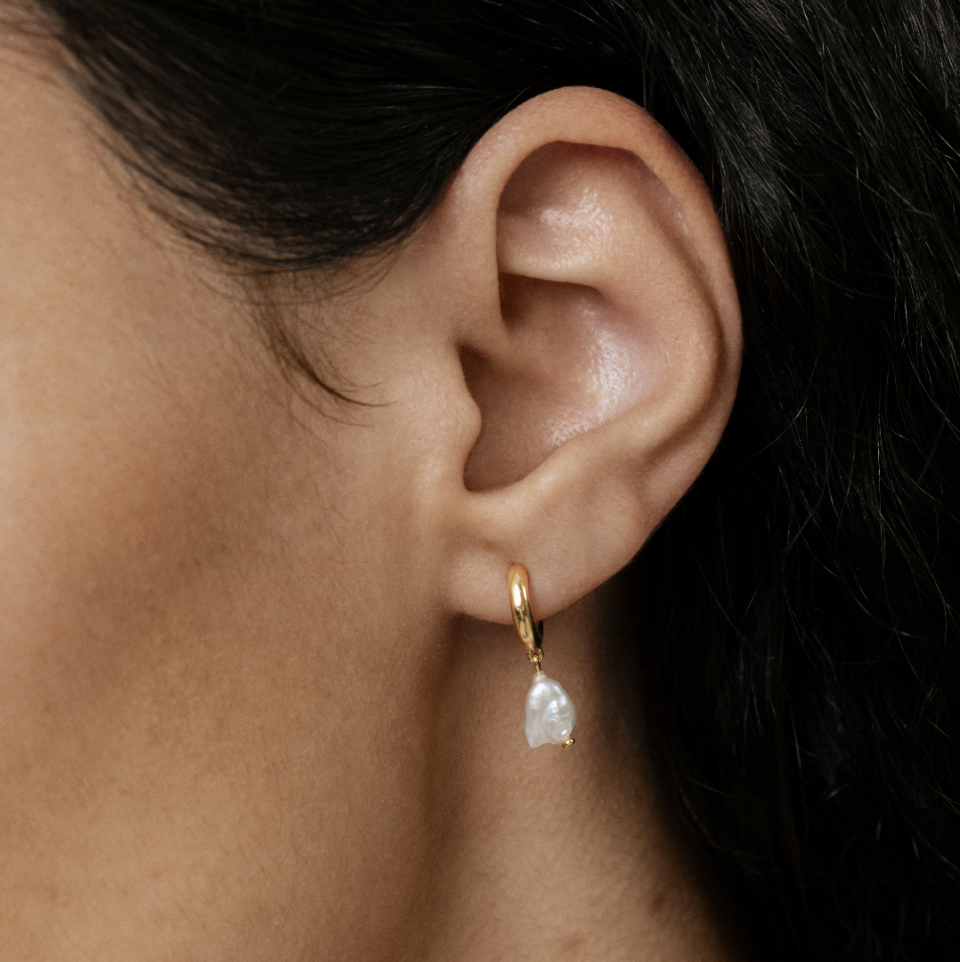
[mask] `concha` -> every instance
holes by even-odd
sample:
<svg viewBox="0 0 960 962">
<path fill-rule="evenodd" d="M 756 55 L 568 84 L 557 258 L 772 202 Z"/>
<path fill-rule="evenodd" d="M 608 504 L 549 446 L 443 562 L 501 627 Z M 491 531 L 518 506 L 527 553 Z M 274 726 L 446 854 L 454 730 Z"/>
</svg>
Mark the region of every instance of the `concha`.
<svg viewBox="0 0 960 962">
<path fill-rule="evenodd" d="M 560 684 L 541 672 L 536 674 L 527 696 L 525 718 L 525 735 L 530 747 L 534 748 L 544 744 L 562 744 L 570 738 L 576 724 L 576 712 L 573 702 Z"/>
</svg>

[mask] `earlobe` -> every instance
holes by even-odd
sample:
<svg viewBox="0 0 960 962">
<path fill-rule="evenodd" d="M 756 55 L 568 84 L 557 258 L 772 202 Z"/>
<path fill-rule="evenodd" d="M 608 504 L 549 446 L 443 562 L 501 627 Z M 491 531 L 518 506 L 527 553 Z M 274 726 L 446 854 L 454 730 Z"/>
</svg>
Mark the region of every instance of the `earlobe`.
<svg viewBox="0 0 960 962">
<path fill-rule="evenodd" d="M 493 296 L 478 294 L 475 302 L 498 305 L 460 331 L 458 346 L 466 386 L 480 412 L 480 432 L 464 456 L 463 487 L 449 497 L 450 603 L 456 610 L 488 620 L 506 621 L 501 585 L 509 563 L 521 560 L 532 572 L 539 618 L 568 606 L 624 566 L 699 474 L 719 440 L 735 394 L 740 354 L 739 312 L 724 241 L 706 188 L 676 144 L 637 107 L 602 91 L 569 89 L 535 98 L 504 120 L 509 136 L 495 128 L 469 158 L 452 202 L 495 211 L 495 217 L 464 218 L 493 253 L 497 271 L 476 271 L 475 283 L 497 285 Z"/>
</svg>

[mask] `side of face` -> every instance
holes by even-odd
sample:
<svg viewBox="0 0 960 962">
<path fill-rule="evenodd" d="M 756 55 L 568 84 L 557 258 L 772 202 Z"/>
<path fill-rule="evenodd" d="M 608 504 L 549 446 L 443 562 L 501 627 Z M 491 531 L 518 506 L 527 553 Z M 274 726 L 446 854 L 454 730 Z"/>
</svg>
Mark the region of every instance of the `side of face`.
<svg viewBox="0 0 960 962">
<path fill-rule="evenodd" d="M 288 917 L 296 905 L 341 947 L 377 934 L 376 916 L 359 923 L 329 892 L 350 890 L 352 876 L 383 857 L 401 825 L 416 826 L 395 783 L 415 766 L 400 737 L 419 722 L 385 693 L 391 681 L 369 671 L 382 658 L 402 670 L 407 639 L 422 628 L 411 612 L 422 599 L 404 576 L 418 552 L 406 451 L 391 410 L 336 410 L 294 388 L 268 350 L 239 284 L 174 238 L 146 211 L 91 130 L 94 120 L 65 87 L 36 63 L 11 54 L 0 61 L 0 659 L 0 943 L 46 959 L 73 943 L 97 945 L 100 958 L 138 958 L 145 932 L 158 925 L 171 951 L 212 925 L 225 953 L 256 948 L 257 934 L 239 919 Z M 291 922 L 280 939 L 271 925 L 263 936 L 270 948 L 303 942 L 305 924 Z M 376 372 L 377 358 L 360 342 L 350 349 L 359 373 Z M 373 775 L 398 804 L 382 812 L 368 785 Z M 318 873 L 313 853 L 322 841 L 329 869 Z"/>
<path fill-rule="evenodd" d="M 430 752 L 449 735 L 444 657 L 463 618 L 508 624 L 504 577 L 512 560 L 529 565 L 537 614 L 547 618 L 575 604 L 624 565 L 700 471 L 721 434 L 736 389 L 740 323 L 724 243 L 705 188 L 672 142 L 642 111 L 602 91 L 558 91 L 522 105 L 479 143 L 427 223 L 388 260 L 350 266 L 329 294 L 328 278 L 306 279 L 318 296 L 289 307 L 291 321 L 363 405 L 334 407 L 288 376 L 266 349 L 244 285 L 175 238 L 147 211 L 94 133 L 96 122 L 63 84 L 30 58 L 5 52 L 0 61 L 0 658 L 0 928 L 27 958 L 87 940 L 103 958 L 130 958 L 150 926 L 176 947 L 212 924 L 224 959 L 240 950 L 317 952 L 317 932 L 345 958 L 402 924 L 430 853 L 429 796 L 439 764 Z M 355 899 L 373 870 L 380 881 L 376 899 Z"/>
</svg>

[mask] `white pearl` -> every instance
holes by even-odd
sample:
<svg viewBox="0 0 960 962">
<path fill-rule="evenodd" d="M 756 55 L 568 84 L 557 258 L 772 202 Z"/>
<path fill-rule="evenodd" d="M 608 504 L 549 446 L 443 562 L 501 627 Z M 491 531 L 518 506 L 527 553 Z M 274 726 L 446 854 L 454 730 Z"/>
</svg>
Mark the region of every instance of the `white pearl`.
<svg viewBox="0 0 960 962">
<path fill-rule="evenodd" d="M 570 738 L 576 724 L 576 712 L 573 702 L 559 683 L 538 672 L 535 677 L 527 696 L 525 719 L 525 735 L 530 747 L 534 748 L 547 743 L 562 744 Z"/>
</svg>

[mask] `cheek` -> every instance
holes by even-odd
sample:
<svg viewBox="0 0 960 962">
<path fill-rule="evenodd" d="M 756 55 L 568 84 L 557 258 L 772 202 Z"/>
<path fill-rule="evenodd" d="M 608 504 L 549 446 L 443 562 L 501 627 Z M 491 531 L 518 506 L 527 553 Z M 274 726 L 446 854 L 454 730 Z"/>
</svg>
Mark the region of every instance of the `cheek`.
<svg viewBox="0 0 960 962">
<path fill-rule="evenodd" d="M 217 344 L 214 330 L 232 320 L 220 300 L 176 263 L 176 256 L 150 241 L 128 203 L 73 130 L 77 122 L 44 102 L 17 112 L 17 91 L 4 88 L 0 119 L 12 135 L 0 161 L 0 547 L 0 657 L 7 668 L 0 675 L 0 708 L 15 726 L 37 678 L 44 678 L 51 701 L 65 700 L 86 676 L 96 686 L 123 648 L 109 642 L 134 630 L 178 585 L 195 576 L 190 567 L 215 543 L 219 473 L 215 452 L 232 455 L 216 425 L 229 423 L 243 405 L 229 398 L 223 344 Z"/>
<path fill-rule="evenodd" d="M 101 893 L 106 903 L 122 904 L 126 890 L 160 892 L 184 865 L 199 879 L 222 859 L 223 835 L 244 818 L 237 788 L 254 748 L 269 736 L 251 729 L 266 674 L 254 656 L 271 642 L 264 630 L 245 638 L 240 626 L 251 605 L 271 600 L 255 570 L 284 497 L 277 483 L 267 483 L 287 454 L 278 406 L 230 360 L 231 348 L 198 325 L 147 325 L 148 330 L 101 328 L 78 305 L 76 313 L 63 312 L 49 335 L 38 316 L 29 337 L 10 337 L 0 365 L 0 710 L 0 905 L 13 891 L 45 919 L 49 892 L 85 905 L 91 865 L 111 884 Z"/>
<path fill-rule="evenodd" d="M 385 457 L 381 434 L 320 419 L 311 405 L 300 411 L 273 359 L 263 356 L 261 338 L 237 312 L 238 298 L 224 277 L 198 278 L 196 259 L 143 228 L 147 222 L 68 135 L 71 119 L 35 103 L 21 124 L 0 73 L 0 325 L 0 896 L 0 929 L 8 904 L 37 910 L 37 932 L 49 928 L 49 900 L 63 892 L 62 914 L 91 910 L 96 932 L 125 918 L 137 938 L 150 891 L 188 913 L 214 897 L 229 941 L 241 929 L 228 924 L 229 905 L 276 898 L 262 917 L 281 917 L 294 899 L 309 899 L 328 925 L 362 932 L 347 908 L 318 895 L 325 876 L 301 857 L 315 834 L 341 875 L 366 861 L 383 869 L 382 851 L 412 830 L 400 806 L 394 823 L 377 808 L 408 780 L 423 740 L 396 697 L 395 677 L 384 672 L 380 690 L 372 693 L 367 665 L 374 654 L 403 674 L 420 650 L 409 643 L 427 608 L 400 575 L 417 576 L 417 556 L 397 470 Z"/>
<path fill-rule="evenodd" d="M 0 654 L 7 669 L 0 677 L 0 704 L 23 719 L 24 699 L 64 703 L 80 687 L 101 685 L 143 633 L 144 625 L 211 562 L 217 551 L 224 445 L 213 429 L 215 398 L 159 375 L 155 354 L 148 365 L 133 336 L 126 342 L 98 336 L 92 324 L 83 338 L 73 338 L 70 324 L 64 323 L 57 339 L 40 334 L 6 353 L 0 373 L 0 539 Z"/>
</svg>

